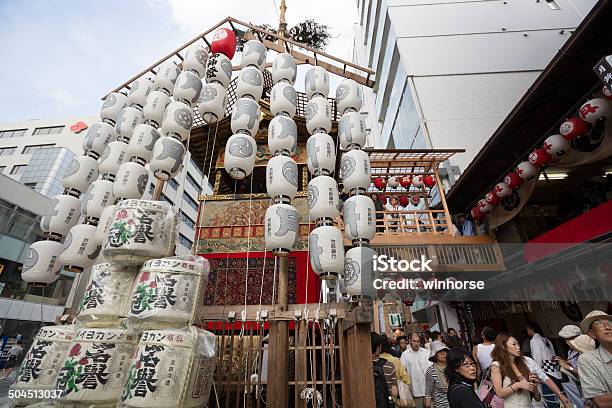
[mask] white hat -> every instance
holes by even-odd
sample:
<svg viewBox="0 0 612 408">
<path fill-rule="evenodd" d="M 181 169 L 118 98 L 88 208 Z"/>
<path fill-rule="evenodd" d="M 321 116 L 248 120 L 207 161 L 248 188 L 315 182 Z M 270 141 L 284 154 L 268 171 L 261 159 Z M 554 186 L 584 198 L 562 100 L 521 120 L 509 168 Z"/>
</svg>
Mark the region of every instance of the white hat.
<svg viewBox="0 0 612 408">
<path fill-rule="evenodd" d="M 430 349 L 430 354 L 429 361 L 434 362 L 435 362 L 435 357 L 437 353 L 443 350 L 449 350 L 449 348 L 442 341 L 438 340 L 431 342 Z"/>
<path fill-rule="evenodd" d="M 575 325 L 566 325 L 558 332 L 559 336 L 565 339 L 569 339 L 574 338 L 580 335 L 581 331 L 579 327 Z"/>
<path fill-rule="evenodd" d="M 596 310 L 590 312 L 580 324 L 580 327 L 583 333 L 587 333 L 590 329 L 593 322 L 599 320 L 612 320 L 612 315 L 609 315 L 602 311 Z"/>
<path fill-rule="evenodd" d="M 595 350 L 596 346 L 595 342 L 590 336 L 585 334 L 582 334 L 574 339 L 567 341 L 573 348 L 582 353 L 590 351 Z"/>
</svg>

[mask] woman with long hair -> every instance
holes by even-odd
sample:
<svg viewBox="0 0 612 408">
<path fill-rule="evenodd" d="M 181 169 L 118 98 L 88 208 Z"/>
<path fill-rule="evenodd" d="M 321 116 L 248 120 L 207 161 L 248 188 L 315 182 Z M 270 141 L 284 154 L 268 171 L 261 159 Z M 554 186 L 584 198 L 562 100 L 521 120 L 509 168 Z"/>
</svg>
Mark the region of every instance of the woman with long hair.
<svg viewBox="0 0 612 408">
<path fill-rule="evenodd" d="M 531 408 L 531 398 L 540 401 L 541 395 L 539 394 L 537 385 L 539 381 L 536 374 L 530 372 L 517 340 L 509 334 L 501 333 L 496 337 L 495 346 L 491 354 L 493 361 L 491 364 L 491 377 L 496 396 L 504 400 L 504 408 Z"/>
<path fill-rule="evenodd" d="M 486 408 L 474 390 L 474 385 L 477 375 L 476 364 L 474 360 L 467 351 L 457 348 L 453 348 L 447 354 L 445 373 L 448 381 L 448 388 L 447 397 L 449 402 L 450 408 Z"/>
</svg>

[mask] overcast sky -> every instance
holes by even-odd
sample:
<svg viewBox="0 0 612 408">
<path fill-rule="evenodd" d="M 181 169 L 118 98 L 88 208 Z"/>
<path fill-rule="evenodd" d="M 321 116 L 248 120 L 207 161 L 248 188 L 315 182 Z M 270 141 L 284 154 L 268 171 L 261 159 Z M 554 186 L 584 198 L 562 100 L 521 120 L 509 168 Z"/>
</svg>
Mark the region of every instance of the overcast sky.
<svg viewBox="0 0 612 408">
<path fill-rule="evenodd" d="M 76 0 L 72 1 L 22 0 L 1 0 L 0 5 L 0 76 L 2 83 L 0 102 L 0 122 L 11 122 L 36 118 L 45 119 L 98 114 L 102 96 L 147 66 L 229 15 L 255 24 L 279 24 L 275 0 L 226 0 L 222 1 L 200 0 Z M 287 18 L 289 27 L 308 17 L 331 27 L 334 37 L 326 51 L 338 57 L 351 60 L 353 37 L 352 25 L 357 21 L 356 0 L 287 0 Z M 296 90 L 303 90 L 303 83 L 296 83 Z"/>
</svg>

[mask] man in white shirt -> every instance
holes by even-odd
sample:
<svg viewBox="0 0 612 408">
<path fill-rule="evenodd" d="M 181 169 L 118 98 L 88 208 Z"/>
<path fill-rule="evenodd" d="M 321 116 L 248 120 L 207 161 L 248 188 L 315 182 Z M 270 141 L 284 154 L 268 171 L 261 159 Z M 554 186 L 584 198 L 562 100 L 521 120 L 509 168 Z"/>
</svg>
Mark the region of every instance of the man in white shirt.
<svg viewBox="0 0 612 408">
<path fill-rule="evenodd" d="M 421 347 L 421 340 L 419 334 L 412 332 L 409 337 L 409 347 L 402 353 L 401 362 L 406 369 L 411 379 L 412 394 L 417 408 L 424 408 L 425 384 L 425 375 L 427 370 L 432 363 L 429 360 L 429 352 L 425 349 Z"/>
<path fill-rule="evenodd" d="M 571 401 L 563 394 L 559 388 L 551 378 L 545 373 L 543 369 L 538 366 L 538 365 L 532 358 L 525 356 L 525 360 L 530 371 L 536 374 L 541 384 L 547 385 L 550 389 L 561 401 L 565 406 L 572 406 Z"/>
<path fill-rule="evenodd" d="M 550 378 L 557 386 L 557 388 L 561 388 L 561 380 L 562 376 L 558 366 L 554 359 L 556 353 L 552 344 L 548 339 L 542 336 L 542 329 L 536 322 L 529 322 L 527 325 L 527 333 L 530 338 L 531 357 L 537 364 Z M 546 383 L 542 383 L 542 395 L 547 401 L 550 400 L 554 393 Z M 550 401 L 547 406 L 551 408 L 559 408 L 558 402 Z"/>
</svg>

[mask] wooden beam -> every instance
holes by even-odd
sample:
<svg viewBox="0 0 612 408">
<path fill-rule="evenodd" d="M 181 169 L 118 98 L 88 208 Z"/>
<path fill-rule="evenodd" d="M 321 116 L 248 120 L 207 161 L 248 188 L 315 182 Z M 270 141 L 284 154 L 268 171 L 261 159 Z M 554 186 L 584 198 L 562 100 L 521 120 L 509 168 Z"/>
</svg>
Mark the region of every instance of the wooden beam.
<svg viewBox="0 0 612 408">
<path fill-rule="evenodd" d="M 343 331 L 344 343 L 346 346 L 348 359 L 343 375 L 344 385 L 348 390 L 349 401 L 343 403 L 353 408 L 370 408 L 375 406 L 374 382 L 373 377 L 373 369 L 371 355 L 370 333 L 371 329 L 371 313 L 369 323 L 365 317 L 368 312 L 372 313 L 372 306 L 365 307 L 357 307 L 353 317 L 349 318 L 354 323 L 346 325 Z"/>
<path fill-rule="evenodd" d="M 286 311 L 274 310 L 275 305 L 247 305 L 247 321 L 257 321 L 257 312 L 260 310 L 268 310 L 269 320 L 284 320 L 289 321 L 294 320 L 294 312 L 297 310 L 302 311 L 305 309 L 309 310 L 310 316 L 314 316 L 314 311 L 320 306 L 316 303 L 311 304 L 289 304 Z M 231 311 L 235 312 L 236 316 L 240 317 L 245 305 L 222 305 L 220 306 L 199 306 L 198 310 L 199 316 L 197 321 L 223 321 L 227 319 L 227 315 Z M 321 307 L 319 314 L 321 319 L 327 318 L 331 313 L 335 313 L 338 319 L 343 319 L 346 314 L 346 308 L 349 306 L 345 303 L 326 303 L 320 305 Z"/>
</svg>

